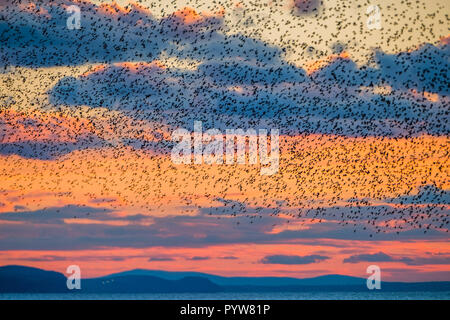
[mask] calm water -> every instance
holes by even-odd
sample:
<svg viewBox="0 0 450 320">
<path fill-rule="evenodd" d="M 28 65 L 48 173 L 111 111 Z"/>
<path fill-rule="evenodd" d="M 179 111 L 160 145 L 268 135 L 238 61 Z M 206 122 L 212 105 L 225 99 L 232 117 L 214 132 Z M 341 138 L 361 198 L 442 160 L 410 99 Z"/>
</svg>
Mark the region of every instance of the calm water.
<svg viewBox="0 0 450 320">
<path fill-rule="evenodd" d="M 188 293 L 178 294 L 78 294 L 74 293 L 62 294 L 0 294 L 0 300 L 81 300 L 158 300 L 206 300 L 210 299 L 225 300 L 234 300 L 238 299 L 249 300 L 328 300 L 405 300 L 413 299 L 428 300 L 450 300 L 450 292 L 332 292 L 296 293 L 290 292 L 284 293 L 280 292 L 270 293 L 229 293 L 205 294 L 192 294 Z"/>
</svg>

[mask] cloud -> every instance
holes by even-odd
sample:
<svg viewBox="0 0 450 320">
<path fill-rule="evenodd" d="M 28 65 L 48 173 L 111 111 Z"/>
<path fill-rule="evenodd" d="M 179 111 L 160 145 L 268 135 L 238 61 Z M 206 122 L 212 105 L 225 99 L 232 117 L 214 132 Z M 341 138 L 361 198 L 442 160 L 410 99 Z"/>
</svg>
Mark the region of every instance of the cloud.
<svg viewBox="0 0 450 320">
<path fill-rule="evenodd" d="M 68 0 L 46 1 L 36 4 L 30 1 L 15 2 L 11 0 L 2 10 L 0 22 L 0 31 L 7 40 L 0 49 L 0 66 L 16 65 L 33 67 L 61 65 L 78 65 L 90 62 L 104 63 L 111 62 L 153 60 L 163 53 L 180 58 L 205 59 L 217 59 L 235 57 L 241 57 L 250 60 L 270 61 L 278 58 L 282 50 L 253 39 L 241 35 L 227 36 L 220 32 L 223 22 L 223 12 L 209 14 L 197 12 L 190 8 L 184 8 L 160 19 L 155 18 L 148 9 L 132 2 L 126 7 L 122 7 L 115 3 L 96 5 L 88 1 L 72 1 Z M 79 6 L 81 14 L 81 29 L 69 30 L 65 24 L 70 15 L 65 10 L 71 5 Z"/>
<path fill-rule="evenodd" d="M 368 86 L 379 83 L 379 75 L 375 69 L 366 66 L 358 67 L 345 52 L 338 55 L 334 55 L 330 58 L 330 62 L 312 73 L 310 78 L 316 83 L 330 83 L 339 84 L 339 86 L 350 87 Z"/>
<path fill-rule="evenodd" d="M 14 208 L 13 206 L 14 211 L 22 211 L 27 209 L 27 207 L 20 205 L 14 205 Z"/>
<path fill-rule="evenodd" d="M 131 59 L 139 57 L 153 57 L 165 48 L 162 42 L 144 40 L 143 31 L 150 40 L 159 34 L 158 25 L 151 15 L 132 4 L 128 12 L 114 4 L 97 6 L 88 1 L 71 1 L 59 0 L 57 1 L 45 1 L 37 5 L 32 2 L 23 1 L 19 4 L 11 0 L 2 11 L 2 17 L 4 22 L 0 24 L 0 30 L 8 40 L 0 51 L 1 63 L 5 65 L 40 66 L 67 65 L 76 65 L 88 62 L 96 62 Z M 77 30 L 69 30 L 65 24 L 70 15 L 65 11 L 71 4 L 80 7 L 81 17 L 81 28 Z"/>
<path fill-rule="evenodd" d="M 317 14 L 319 9 L 322 4 L 322 0 L 289 0 L 291 1 L 291 5 L 293 8 L 295 16 L 296 15 L 302 16 L 303 15 L 309 15 L 315 13 Z"/>
<path fill-rule="evenodd" d="M 133 258 L 133 256 L 128 256 L 124 257 L 118 256 L 79 256 L 75 258 L 73 257 L 66 257 L 51 255 L 43 255 L 45 256 L 34 257 L 18 258 L 14 258 L 14 260 L 34 262 L 43 262 L 66 261 L 124 261 L 127 259 Z"/>
<path fill-rule="evenodd" d="M 364 66 L 358 67 L 346 54 L 340 54 L 323 67 L 317 69 L 307 77 L 304 70 L 282 61 L 266 63 L 237 60 L 212 61 L 202 60 L 197 69 L 189 70 L 166 67 L 156 60 L 148 63 L 122 63 L 103 66 L 77 78 L 69 77 L 60 80 L 49 93 L 51 104 L 60 105 L 103 107 L 123 112 L 132 118 L 149 121 L 159 121 L 173 128 L 192 128 L 194 120 L 203 120 L 205 128 L 282 128 L 282 134 L 308 134 L 315 133 L 357 136 L 412 136 L 426 133 L 434 135 L 447 134 L 450 130 L 450 124 L 444 121 L 448 97 L 442 96 L 433 101 L 414 91 L 389 89 L 387 93 L 378 93 L 377 88 L 385 83 L 379 69 Z"/>
<path fill-rule="evenodd" d="M 175 259 L 171 257 L 165 257 L 159 256 L 161 257 L 151 257 L 147 260 L 150 262 L 155 262 L 170 261 L 174 261 Z"/>
<path fill-rule="evenodd" d="M 41 112 L 27 113 L 18 112 L 11 109 L 0 110 L 0 123 L 2 127 L 0 131 L 0 155 L 5 155 L 16 154 L 26 158 L 38 158 L 44 160 L 53 159 L 73 151 L 88 148 L 97 148 L 103 144 L 103 140 L 99 137 L 91 123 L 85 119 L 83 119 L 51 113 L 46 114 Z"/>
<path fill-rule="evenodd" d="M 286 82 L 291 82 L 296 83 L 306 81 L 306 75 L 303 69 L 287 64 L 283 64 L 272 66 L 260 66 L 249 63 L 237 61 L 213 61 L 203 63 L 199 66 L 198 71 L 201 75 L 211 78 L 216 84 L 225 85 L 251 85 L 260 83 L 263 84 L 274 84 Z"/>
<path fill-rule="evenodd" d="M 211 258 L 207 256 L 193 256 L 195 257 L 187 258 L 187 260 L 195 261 L 199 261 L 208 260 Z"/>
<path fill-rule="evenodd" d="M 21 258 L 18 259 L 16 258 L 13 258 L 21 261 L 40 262 L 50 262 L 61 261 L 65 261 L 69 260 L 69 258 L 60 256 L 50 255 L 46 255 L 42 256 L 31 257 Z"/>
<path fill-rule="evenodd" d="M 450 81 L 450 47 L 448 43 L 442 42 L 436 46 L 429 44 L 422 45 L 417 50 L 404 52 L 396 54 L 387 54 L 380 51 L 376 52 L 375 58 L 378 64 L 382 78 L 389 83 L 392 87 L 400 89 L 416 89 L 419 91 L 426 91 L 448 96 L 450 93 L 450 89 L 448 85 Z"/>
<path fill-rule="evenodd" d="M 128 259 L 139 258 L 143 258 L 146 256 L 140 255 L 131 255 L 123 256 L 109 255 L 105 256 L 99 255 L 87 255 L 71 256 L 45 255 L 40 256 L 36 256 L 24 257 L 17 258 L 17 257 L 6 259 L 9 260 L 35 262 L 45 262 L 68 261 L 84 261 L 82 262 L 91 261 L 124 261 Z"/>
<path fill-rule="evenodd" d="M 350 263 L 369 262 L 391 262 L 395 261 L 395 259 L 388 255 L 382 252 L 377 252 L 379 253 L 369 254 L 365 254 L 353 255 L 343 260 L 344 263 Z"/>
<path fill-rule="evenodd" d="M 83 26 L 80 30 L 68 30 L 65 26 L 66 8 L 70 1 L 43 2 L 40 6 L 29 3 L 8 6 L 2 13 L 6 22 L 0 25 L 9 40 L 0 50 L 4 64 L 40 66 L 49 65 L 74 65 L 89 62 L 107 63 L 81 76 L 63 78 L 48 92 L 50 102 L 56 107 L 68 105 L 77 108 L 82 105 L 119 111 L 135 120 L 160 122 L 172 128 L 191 128 L 195 120 L 202 120 L 208 128 L 282 128 L 282 134 L 332 134 L 354 136 L 410 136 L 423 134 L 444 135 L 450 131 L 450 125 L 445 119 L 449 101 L 444 88 L 448 80 L 448 45 L 444 41 L 436 46 L 425 44 L 414 51 L 392 54 L 376 53 L 378 65 L 358 67 L 345 51 L 333 56 L 307 76 L 304 70 L 285 62 L 283 49 L 240 34 L 226 35 L 222 32 L 223 13 L 200 14 L 189 8 L 182 9 L 160 19 L 155 18 L 146 8 L 133 4 L 123 8 L 115 4 L 98 6 L 89 2 L 78 3 L 81 7 Z M 34 157 L 41 153 L 43 159 L 49 159 L 93 143 L 32 142 L 4 143 L 3 154 L 17 154 Z M 165 67 L 158 59 L 162 54 L 166 57 L 193 59 L 199 63 L 198 69 L 188 70 Z M 138 138 L 128 137 L 122 143 L 135 147 L 167 152 L 171 144 L 154 145 Z M 299 9 L 317 7 L 318 1 L 297 1 Z M 377 93 L 377 86 L 389 86 L 389 93 Z M 439 95 L 429 100 L 426 96 L 435 92 Z"/>
<path fill-rule="evenodd" d="M 440 256 L 440 255 L 420 257 L 394 257 L 386 254 L 382 252 L 370 254 L 363 254 L 353 255 L 343 260 L 344 263 L 352 263 L 369 262 L 400 262 L 410 266 L 431 265 L 439 265 L 443 264 L 445 265 L 450 263 L 450 256 Z"/>
<path fill-rule="evenodd" d="M 387 199 L 388 202 L 404 204 L 435 204 L 450 205 L 450 190 L 444 190 L 439 188 L 434 185 L 426 185 L 419 187 L 417 194 L 413 195 L 408 195 L 402 196 L 395 198 Z"/>
<path fill-rule="evenodd" d="M 161 20 L 164 29 L 173 35 L 184 36 L 188 36 L 192 33 L 199 33 L 207 31 L 211 32 L 222 25 L 223 21 L 223 12 L 218 12 L 217 14 L 211 15 L 200 13 L 202 14 L 197 13 L 194 9 L 186 7 L 173 13 L 167 17 L 162 19 Z"/>
<path fill-rule="evenodd" d="M 446 265 L 450 264 L 450 256 L 430 256 L 432 257 L 427 257 L 407 258 L 402 258 L 397 261 L 399 261 L 403 262 L 408 265 L 412 266 L 431 265 Z"/>
<path fill-rule="evenodd" d="M 261 263 L 266 264 L 276 264 L 295 265 L 299 265 L 316 263 L 329 259 L 329 257 L 320 255 L 309 255 L 305 256 L 287 255 L 271 255 L 264 257 L 261 261 Z"/>
<path fill-rule="evenodd" d="M 122 110 L 136 110 L 138 105 L 142 104 L 146 111 L 163 111 L 177 107 L 180 108 L 184 105 L 174 105 L 175 96 L 183 94 L 182 89 L 188 89 L 188 84 L 179 82 L 185 74 L 176 70 L 169 70 L 157 60 L 150 63 L 141 62 L 137 63 L 120 63 L 98 67 L 92 71 L 85 73 L 80 78 L 68 77 L 64 78 L 54 87 L 50 93 L 51 102 L 58 104 L 79 105 L 83 104 L 95 107 L 107 107 L 111 109 L 118 108 Z"/>
<path fill-rule="evenodd" d="M 122 217 L 113 215 L 113 211 L 109 209 L 74 205 L 68 205 L 63 207 L 46 208 L 44 209 L 33 211 L 5 212 L 0 214 L 0 220 L 9 221 L 14 221 L 29 222 L 37 224 L 63 224 L 65 219 L 75 219 L 79 218 L 90 219 L 97 221 L 129 221 L 127 222 L 141 221 L 149 218 L 150 217 L 140 214 Z"/>
<path fill-rule="evenodd" d="M 359 67 L 351 60 L 346 52 L 342 51 L 337 55 L 333 55 L 329 58 L 327 63 L 312 74 L 312 78 L 317 82 L 327 81 L 342 85 L 351 86 L 390 85 L 393 89 L 402 90 L 414 89 L 420 92 L 427 92 L 436 93 L 440 95 L 448 96 L 450 92 L 447 84 L 450 80 L 450 59 L 448 58 L 450 53 L 450 45 L 443 41 L 438 44 L 434 45 L 427 43 L 421 45 L 415 50 L 399 52 L 394 54 L 388 54 L 379 50 L 375 52 L 375 61 L 376 65 L 373 67 L 364 66 Z"/>
<path fill-rule="evenodd" d="M 448 239 L 447 227 L 441 227 L 442 221 L 448 217 L 448 213 L 437 208 L 431 210 L 411 208 L 401 209 L 387 206 L 347 207 L 336 207 L 320 209 L 293 208 L 301 214 L 296 219 L 280 208 L 251 207 L 239 202 L 222 199 L 226 204 L 220 206 L 197 209 L 197 215 L 180 215 L 160 217 L 151 217 L 140 214 L 120 216 L 115 212 L 108 209 L 79 206 L 69 206 L 32 211 L 0 213 L 0 221 L 13 221 L 22 223 L 0 224 L 0 249 L 35 250 L 62 250 L 89 249 L 112 247 L 142 248 L 150 246 L 185 246 L 198 247 L 222 244 L 243 243 L 272 243 L 301 242 L 313 239 L 316 243 L 322 239 L 361 240 L 361 241 L 374 240 L 382 241 L 424 239 L 433 240 Z M 406 221 L 401 218 L 408 214 Z M 45 237 L 37 236 L 45 233 Z M 377 223 L 373 224 L 375 216 Z"/>
<path fill-rule="evenodd" d="M 224 257 L 220 257 L 220 259 L 229 260 L 236 260 L 240 259 L 234 256 L 222 256 Z"/>
<path fill-rule="evenodd" d="M 102 204 L 113 203 L 117 201 L 118 199 L 115 197 L 103 197 L 105 198 L 100 198 L 90 199 L 89 202 L 93 204 Z"/>
<path fill-rule="evenodd" d="M 152 124 L 135 121 L 117 113 L 112 116 L 87 117 L 77 116 L 77 112 L 69 112 L 47 111 L 18 112 L 11 108 L 0 110 L 0 155 L 11 155 L 15 154 L 25 158 L 48 160 L 54 160 L 76 150 L 97 149 L 121 145 L 134 147 L 149 153 L 159 153 L 166 152 L 169 145 L 160 135 L 161 130 Z"/>
</svg>

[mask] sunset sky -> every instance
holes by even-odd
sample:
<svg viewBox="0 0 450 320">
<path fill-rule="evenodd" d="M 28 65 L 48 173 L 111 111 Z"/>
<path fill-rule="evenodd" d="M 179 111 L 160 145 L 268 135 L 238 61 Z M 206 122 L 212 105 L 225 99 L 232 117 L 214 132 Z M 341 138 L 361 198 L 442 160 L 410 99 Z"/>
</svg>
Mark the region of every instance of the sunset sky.
<svg viewBox="0 0 450 320">
<path fill-rule="evenodd" d="M 84 278 L 138 268 L 173 271 L 196 271 L 227 276 L 282 276 L 303 278 L 327 274 L 339 274 L 367 277 L 366 268 L 373 263 L 381 268 L 383 281 L 450 281 L 450 190 L 449 167 L 450 43 L 449 4 L 445 1 L 320 1 L 316 0 L 208 1 L 96 1 L 62 0 L 40 2 L 0 0 L 0 265 L 23 265 L 64 272 L 69 265 L 79 265 Z M 279 171 L 273 175 L 260 175 L 260 165 L 174 164 L 171 160 L 172 132 L 180 127 L 192 130 L 194 121 L 202 121 L 204 128 L 278 129 L 280 133 Z M 81 11 L 80 29 L 68 30 L 66 7 L 77 5 Z M 381 30 L 367 27 L 367 6 L 379 6 Z"/>
</svg>

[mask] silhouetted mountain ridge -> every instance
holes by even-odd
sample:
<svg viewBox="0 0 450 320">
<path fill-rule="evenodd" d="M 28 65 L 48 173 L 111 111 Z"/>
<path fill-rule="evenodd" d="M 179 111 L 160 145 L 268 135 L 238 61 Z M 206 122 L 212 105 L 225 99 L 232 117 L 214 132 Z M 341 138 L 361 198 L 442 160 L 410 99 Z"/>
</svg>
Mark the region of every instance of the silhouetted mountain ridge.
<svg viewBox="0 0 450 320">
<path fill-rule="evenodd" d="M 203 277 L 219 285 L 224 286 L 251 285 L 264 286 L 315 285 L 321 286 L 326 285 L 365 285 L 366 279 L 356 277 L 334 274 L 302 279 L 289 277 L 226 277 L 197 272 L 176 272 L 156 270 L 135 269 L 127 271 L 113 274 L 104 277 L 106 278 L 110 277 L 136 275 L 143 275 L 160 277 L 169 280 L 178 280 L 182 278 L 191 276 L 196 277 Z"/>
<path fill-rule="evenodd" d="M 4 266 L 0 267 L 0 292 L 6 292 L 51 293 L 67 292 L 68 291 L 66 284 L 66 277 L 62 274 L 57 272 L 22 266 L 9 265 L 11 266 Z"/>
<path fill-rule="evenodd" d="M 317 277 L 304 279 L 284 277 L 226 277 L 196 272 L 172 272 L 168 271 L 136 269 L 97 278 L 81 279 L 81 290 L 68 290 L 66 284 L 66 276 L 60 273 L 22 266 L 2 266 L 0 270 L 0 293 L 61 293 L 66 292 L 89 293 L 204 293 L 227 292 L 310 292 L 315 291 L 330 292 L 346 291 L 350 292 L 367 291 L 366 279 L 340 275 L 325 275 Z M 415 283 L 393 282 L 381 282 L 382 290 L 387 291 L 450 291 L 450 281 L 448 282 L 419 282 Z"/>
</svg>

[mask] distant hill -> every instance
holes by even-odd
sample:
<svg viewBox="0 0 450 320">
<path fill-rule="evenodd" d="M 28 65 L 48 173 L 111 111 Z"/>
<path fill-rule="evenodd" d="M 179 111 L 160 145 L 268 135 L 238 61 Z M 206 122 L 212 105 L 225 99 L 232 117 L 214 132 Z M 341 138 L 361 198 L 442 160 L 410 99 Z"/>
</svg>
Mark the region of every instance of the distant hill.
<svg viewBox="0 0 450 320">
<path fill-rule="evenodd" d="M 366 279 L 340 275 L 326 275 L 313 278 L 302 279 L 283 277 L 225 277 L 195 272 L 170 272 L 166 271 L 137 269 L 97 278 L 81 279 L 81 290 L 71 291 L 66 288 L 66 276 L 60 273 L 22 266 L 2 266 L 0 270 L 0 293 L 59 293 L 66 292 L 89 293 L 195 293 L 234 292 L 334 292 L 344 291 L 351 292 L 368 291 L 366 284 Z M 416 283 L 382 282 L 381 287 L 382 291 L 450 291 L 450 282 L 422 282 Z"/>
<path fill-rule="evenodd" d="M 99 293 L 97 292 L 106 293 L 188 293 L 209 293 L 223 291 L 221 287 L 204 278 L 196 277 L 184 277 L 178 280 L 168 280 L 153 276 L 128 275 L 130 276 L 121 276 L 105 278 L 98 278 L 82 280 L 82 292 Z"/>
<path fill-rule="evenodd" d="M 310 278 L 303 278 L 303 279 L 288 277 L 225 277 L 203 273 L 195 272 L 176 272 L 155 270 L 136 269 L 132 270 L 113 274 L 104 278 L 121 276 L 140 275 L 154 276 L 170 280 L 178 280 L 184 277 L 200 277 L 205 278 L 221 286 L 298 286 L 302 285 L 313 286 L 325 286 L 334 285 L 338 286 L 357 285 L 366 285 L 366 279 L 341 275 L 327 275 Z"/>
<path fill-rule="evenodd" d="M 57 293 L 69 291 L 66 285 L 66 277 L 62 274 L 57 272 L 22 266 L 4 266 L 0 268 L 0 292 L 35 293 Z"/>
<path fill-rule="evenodd" d="M 184 277 L 178 280 L 169 280 L 151 276 L 130 275 L 125 277 L 121 276 L 105 278 L 82 279 L 81 286 L 81 290 L 75 292 L 98 293 L 142 293 L 209 292 L 224 291 L 221 287 L 204 278 L 194 277 Z M 35 268 L 20 266 L 5 266 L 0 268 L 0 293 L 52 293 L 71 292 L 66 285 L 66 278 L 63 274 L 51 271 L 47 271 Z"/>
</svg>

